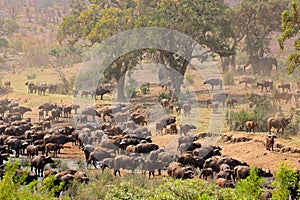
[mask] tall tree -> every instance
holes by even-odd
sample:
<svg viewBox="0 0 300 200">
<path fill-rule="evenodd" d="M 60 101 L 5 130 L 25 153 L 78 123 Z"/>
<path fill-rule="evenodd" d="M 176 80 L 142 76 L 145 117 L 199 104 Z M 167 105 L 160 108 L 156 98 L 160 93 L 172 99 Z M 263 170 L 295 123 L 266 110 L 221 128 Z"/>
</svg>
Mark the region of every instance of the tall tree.
<svg viewBox="0 0 300 200">
<path fill-rule="evenodd" d="M 283 50 L 285 46 L 284 45 L 285 41 L 294 37 L 297 37 L 295 42 L 294 43 L 294 50 L 288 57 L 288 65 L 287 70 L 288 68 L 288 73 L 293 73 L 296 69 L 300 70 L 300 39 L 298 36 L 300 29 L 300 2 L 296 0 L 295 0 L 290 3 L 289 9 L 283 11 L 281 17 L 282 15 L 282 27 L 283 31 L 281 35 L 278 39 L 280 47 Z"/>
<path fill-rule="evenodd" d="M 135 0 L 116 0 L 112 1 L 102 0 L 90 0 L 87 5 L 81 4 L 74 0 L 72 13 L 65 18 L 59 29 L 58 38 L 61 42 L 68 40 L 68 42 L 77 42 L 81 40 L 87 41 L 90 46 L 100 43 L 115 34 L 135 28 L 148 27 L 162 27 L 172 30 L 176 30 L 187 35 L 204 47 L 209 52 L 223 57 L 233 54 L 231 45 L 227 42 L 231 32 L 229 31 L 231 22 L 225 17 L 225 13 L 228 8 L 223 0 L 202 0 L 198 1 L 182 0 L 167 0 L 157 1 Z M 160 62 L 171 67 L 184 76 L 188 64 L 193 57 L 194 44 L 168 44 L 170 49 L 175 48 L 183 50 L 183 55 L 179 57 L 176 53 L 158 49 L 152 49 L 146 51 L 157 54 Z M 110 65 L 110 68 L 114 66 L 114 70 L 107 70 L 116 75 L 116 79 L 124 75 L 129 68 L 124 66 L 130 62 L 127 59 L 138 61 L 140 56 L 144 50 L 138 50 L 134 53 L 130 52 L 130 56 L 125 56 L 120 59 L 116 58 L 116 62 Z M 180 86 L 183 82 L 183 78 L 173 81 L 175 92 L 180 92 Z M 176 37 L 170 33 L 167 38 Z"/>
<path fill-rule="evenodd" d="M 243 37 L 245 44 L 243 50 L 247 52 L 250 56 L 257 55 L 263 57 L 269 50 L 271 38 L 270 35 L 273 32 L 281 30 L 281 20 L 280 16 L 282 11 L 286 9 L 288 5 L 289 0 L 274 0 L 270 1 L 254 0 L 241 0 L 237 5 L 235 9 L 235 19 L 234 23 L 236 27 L 235 30 L 237 31 L 236 34 Z"/>
</svg>

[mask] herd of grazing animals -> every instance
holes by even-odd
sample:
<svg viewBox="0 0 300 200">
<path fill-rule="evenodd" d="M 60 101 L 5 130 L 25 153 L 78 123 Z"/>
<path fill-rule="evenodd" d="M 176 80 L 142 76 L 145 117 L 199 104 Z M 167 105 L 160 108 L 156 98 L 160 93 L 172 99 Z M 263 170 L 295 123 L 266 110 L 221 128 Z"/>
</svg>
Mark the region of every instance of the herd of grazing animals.
<svg viewBox="0 0 300 200">
<path fill-rule="evenodd" d="M 61 172 L 44 171 L 44 167 L 59 157 L 60 151 L 66 143 L 71 142 L 82 150 L 85 157 L 87 166 L 93 165 L 96 169 L 99 165 L 103 171 L 107 168 L 112 169 L 115 176 L 121 176 L 121 170 L 130 170 L 132 174 L 139 169 L 144 173 L 149 172 L 149 178 L 154 177 L 156 170 L 160 176 L 162 170 L 166 170 L 167 175 L 174 178 L 192 178 L 196 176 L 196 172 L 200 170 L 199 177 L 205 179 L 216 179 L 216 184 L 221 187 L 235 187 L 237 180 L 246 178 L 249 174 L 250 166 L 246 163 L 222 154 L 222 147 L 211 145 L 203 145 L 198 142 L 199 136 L 188 134 L 195 126 L 191 124 L 180 124 L 178 131 L 175 116 L 169 116 L 159 120 L 156 124 L 156 133 L 163 132 L 173 134 L 179 134 L 177 152 L 171 153 L 151 141 L 152 134 L 148 127 L 149 118 L 145 112 L 145 108 L 133 107 L 121 104 L 106 108 L 100 111 L 93 108 L 82 108 L 81 112 L 78 117 L 77 127 L 52 127 L 57 125 L 61 117 L 69 118 L 80 109 L 79 105 L 61 105 L 46 103 L 38 107 L 39 122 L 34 124 L 28 119 L 23 119 L 25 113 L 33 110 L 29 108 L 19 106 L 17 102 L 12 102 L 6 99 L 0 102 L 3 122 L 0 127 L 0 162 L 2 166 L 14 150 L 16 158 L 23 154 L 30 158 L 31 173 L 37 177 L 46 176 L 53 173 L 58 184 L 62 180 L 68 183 L 74 180 L 87 183 L 89 179 L 84 172 L 69 170 Z M 220 104 L 224 107 L 228 106 L 234 109 L 234 103 L 239 103 L 237 99 L 228 97 L 229 93 L 214 94 L 210 102 L 211 106 Z M 271 134 L 271 128 L 277 128 L 277 132 L 282 131 L 291 122 L 292 116 L 288 118 L 270 118 L 268 122 L 269 128 L 268 130 Z M 179 112 L 182 108 L 184 116 L 190 117 L 192 107 L 190 101 L 178 102 Z M 111 91 L 101 88 L 95 90 L 87 93 L 97 100 L 97 95 L 103 100 L 103 96 Z M 160 103 L 167 114 L 171 113 L 173 102 L 163 98 Z M 38 91 L 38 84 L 26 83 L 29 93 L 45 94 L 45 90 Z M 266 149 L 273 152 L 274 140 L 275 136 L 270 134 L 266 139 Z M 247 132 L 252 132 L 259 123 L 252 121 L 247 121 L 245 125 Z M 264 82 L 256 84 L 269 92 L 273 86 L 273 82 Z M 101 119 L 97 125 L 93 126 L 89 125 L 87 116 L 97 117 Z M 204 84 L 211 84 L 213 90 L 213 85 L 218 85 L 222 88 L 222 81 L 218 79 L 209 79 Z M 269 170 L 263 170 L 259 168 L 258 175 L 262 177 L 273 177 Z M 290 92 L 290 88 L 285 85 L 281 85 L 277 87 Z M 73 95 L 77 95 L 79 91 L 73 90 Z M 0 175 L 4 173 L 1 166 Z M 41 83 L 40 87 L 47 87 Z M 52 152 L 52 156 L 47 156 Z"/>
</svg>

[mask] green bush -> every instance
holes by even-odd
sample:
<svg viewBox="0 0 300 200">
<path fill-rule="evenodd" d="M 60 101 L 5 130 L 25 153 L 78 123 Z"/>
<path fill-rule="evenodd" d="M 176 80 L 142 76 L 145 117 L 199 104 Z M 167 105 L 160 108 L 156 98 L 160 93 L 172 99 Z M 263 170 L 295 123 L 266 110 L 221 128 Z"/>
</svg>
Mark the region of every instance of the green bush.
<svg viewBox="0 0 300 200">
<path fill-rule="evenodd" d="M 263 179 L 257 175 L 258 170 L 256 167 L 252 166 L 251 165 L 250 175 L 245 179 L 239 179 L 237 183 L 236 187 L 233 192 L 233 193 L 235 197 L 234 199 L 240 199 L 242 196 L 243 198 L 244 199 L 260 199 L 262 195 L 264 190 L 262 189 L 260 185 L 261 185 Z"/>
<path fill-rule="evenodd" d="M 234 85 L 234 80 L 233 73 L 230 71 L 226 71 L 224 74 L 224 84 L 227 85 Z"/>
<path fill-rule="evenodd" d="M 88 184 L 82 184 L 75 181 L 69 184 L 66 190 L 64 181 L 57 185 L 54 184 L 55 176 L 51 175 L 44 179 L 42 183 L 38 181 L 33 182 L 28 185 L 21 185 L 25 177 L 23 176 L 15 178 L 15 172 L 19 165 L 18 160 L 14 162 L 9 161 L 6 166 L 5 170 L 5 174 L 3 178 L 0 182 L 0 199 L 12 200 L 19 199 L 31 200 L 32 199 L 56 199 L 53 197 L 63 190 L 64 194 L 60 199 L 88 200 L 101 199 L 145 199 L 153 200 L 160 199 L 171 200 L 176 199 L 183 200 L 188 199 L 207 200 L 248 199 L 261 199 L 264 190 L 262 186 L 263 184 L 263 178 L 257 176 L 257 167 L 251 167 L 250 174 L 246 179 L 240 179 L 237 183 L 235 189 L 218 187 L 213 181 L 207 181 L 200 179 L 175 179 L 168 177 L 150 180 L 145 176 L 138 174 L 126 174 L 121 177 L 113 175 L 110 170 L 88 174 L 90 180 Z M 289 195 L 297 190 L 299 186 L 296 171 L 283 162 L 279 166 L 272 185 L 273 189 L 273 199 L 289 199 Z M 294 198 L 299 200 L 299 194 Z"/>
<path fill-rule="evenodd" d="M 128 98 L 132 98 L 136 97 L 136 88 L 135 87 L 131 85 L 127 85 L 125 88 L 126 93 Z"/>
<path fill-rule="evenodd" d="M 190 83 L 188 84 L 193 84 L 194 83 L 193 76 L 191 75 L 186 75 L 186 80 Z"/>
<path fill-rule="evenodd" d="M 292 169 L 287 163 L 281 162 L 279 165 L 278 170 L 275 175 L 275 179 L 272 184 L 272 185 L 274 188 L 272 199 L 289 199 L 289 195 L 291 194 L 291 190 L 297 190 L 298 187 L 299 189 L 299 183 L 297 178 L 297 174 L 296 170 Z M 299 199 L 299 191 L 297 191 L 297 198 L 294 199 Z"/>
<path fill-rule="evenodd" d="M 227 123 L 229 126 L 229 130 L 232 131 L 240 131 L 244 130 L 244 128 L 245 122 L 249 120 L 256 121 L 258 122 L 258 127 L 255 128 L 259 130 L 259 131 L 263 131 L 263 132 L 268 130 L 267 124 L 267 120 L 268 118 L 265 111 L 261 107 L 257 107 L 253 110 L 244 110 L 244 109 L 236 111 L 232 111 L 228 112 L 227 110 L 226 117 Z"/>
<path fill-rule="evenodd" d="M 148 92 L 148 86 L 146 85 L 142 85 L 140 88 L 140 89 L 142 93 L 143 94 L 147 94 Z"/>
<path fill-rule="evenodd" d="M 36 73 L 32 72 L 28 74 L 26 74 L 27 79 L 32 80 L 32 79 L 36 79 L 37 75 Z"/>
<path fill-rule="evenodd" d="M 170 101 L 172 97 L 172 91 L 167 91 L 169 92 L 160 92 L 157 98 L 157 100 L 159 103 L 161 99 L 168 99 Z"/>
<path fill-rule="evenodd" d="M 265 111 L 274 111 L 274 107 L 272 105 L 271 98 L 269 98 L 266 94 L 260 95 L 250 92 L 252 93 L 247 94 L 245 97 L 249 102 L 253 102 L 257 107 L 262 107 L 260 108 L 264 110 Z"/>
</svg>

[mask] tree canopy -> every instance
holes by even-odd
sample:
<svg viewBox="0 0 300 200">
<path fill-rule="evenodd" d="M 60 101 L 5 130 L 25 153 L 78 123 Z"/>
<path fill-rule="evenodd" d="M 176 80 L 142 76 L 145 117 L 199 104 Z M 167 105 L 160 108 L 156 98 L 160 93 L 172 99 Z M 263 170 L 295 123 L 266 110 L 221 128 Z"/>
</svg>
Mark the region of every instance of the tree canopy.
<svg viewBox="0 0 300 200">
<path fill-rule="evenodd" d="M 283 11 L 281 16 L 282 18 L 282 27 L 283 31 L 281 35 L 278 39 L 280 47 L 283 50 L 285 46 L 284 45 L 285 41 L 294 37 L 298 37 L 294 43 L 294 50 L 288 57 L 288 66 L 287 68 L 289 73 L 293 73 L 296 69 L 300 70 L 300 39 L 298 36 L 298 34 L 300 30 L 300 2 L 296 0 L 291 2 L 290 5 L 289 9 Z"/>
<path fill-rule="evenodd" d="M 270 47 L 271 35 L 272 32 L 281 31 L 281 12 L 287 8 L 289 0 L 274 0 L 270 1 L 252 0 L 241 0 L 234 9 L 233 16 L 234 29 L 235 37 L 244 39 L 245 44 L 242 50 L 246 51 L 249 56 L 257 55 L 262 57 L 271 50 L 268 48 Z"/>
<path fill-rule="evenodd" d="M 113 35 L 123 31 L 145 27 L 160 27 L 178 31 L 187 35 L 204 47 L 208 52 L 222 56 L 227 56 L 233 54 L 231 47 L 228 41 L 230 37 L 230 21 L 225 17 L 225 12 L 228 7 L 223 0 L 203 0 L 199 1 L 181 0 L 146 1 L 144 0 L 121 0 L 123 1 L 90 0 L 86 5 L 75 0 L 72 5 L 72 11 L 70 15 L 66 17 L 60 26 L 57 39 L 61 42 L 66 41 L 70 43 L 81 41 L 87 42 L 86 44 L 90 46 L 100 43 Z M 179 57 L 173 52 L 164 51 L 160 49 L 152 49 L 152 51 L 146 50 L 161 58 L 158 59 L 161 63 L 169 66 L 183 75 L 190 60 L 194 47 L 186 45 L 177 48 L 184 49 L 185 58 Z M 139 58 L 144 50 L 138 50 L 127 55 L 125 55 L 120 58 L 116 58 L 116 62 L 112 63 L 108 71 L 114 72 L 116 80 L 126 73 L 130 66 L 123 67 L 129 62 L 127 59 L 139 61 L 133 57 Z M 108 78 L 112 73 L 106 73 Z M 175 89 L 179 90 L 181 83 Z M 180 44 L 168 44 L 171 45 L 182 45 Z M 132 63 L 132 67 L 137 63 Z"/>
</svg>

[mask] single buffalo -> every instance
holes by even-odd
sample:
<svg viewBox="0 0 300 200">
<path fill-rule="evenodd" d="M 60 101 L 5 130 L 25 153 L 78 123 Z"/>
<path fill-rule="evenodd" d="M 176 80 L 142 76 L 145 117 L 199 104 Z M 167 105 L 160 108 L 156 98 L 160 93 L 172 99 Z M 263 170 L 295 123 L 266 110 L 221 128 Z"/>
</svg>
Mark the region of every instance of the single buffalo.
<svg viewBox="0 0 300 200">
<path fill-rule="evenodd" d="M 255 133 L 254 129 L 257 125 L 258 127 L 258 122 L 254 121 L 247 121 L 245 122 L 246 132 L 251 132 L 252 129 L 253 133 Z"/>
<path fill-rule="evenodd" d="M 54 160 L 50 157 L 46 157 L 42 155 L 40 156 L 36 156 L 31 159 L 31 170 L 32 172 L 34 167 L 35 168 L 35 172 L 37 176 L 43 176 L 43 173 L 45 165 L 49 163 L 54 163 Z"/>
<path fill-rule="evenodd" d="M 291 123 L 292 118 L 292 114 L 290 117 L 286 118 L 283 117 L 281 118 L 270 117 L 268 120 L 268 130 L 271 135 L 271 131 L 272 127 L 277 129 L 277 133 L 279 133 L 280 128 L 281 129 L 281 133 L 283 133 L 285 127 L 290 123 Z"/>
</svg>

